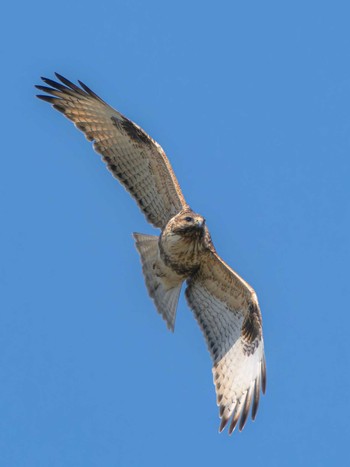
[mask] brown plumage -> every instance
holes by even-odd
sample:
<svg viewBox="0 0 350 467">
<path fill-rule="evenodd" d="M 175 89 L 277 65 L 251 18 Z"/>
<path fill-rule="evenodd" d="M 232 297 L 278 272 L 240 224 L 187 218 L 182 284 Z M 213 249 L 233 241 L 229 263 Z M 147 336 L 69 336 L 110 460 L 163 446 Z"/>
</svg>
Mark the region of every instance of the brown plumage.
<svg viewBox="0 0 350 467">
<path fill-rule="evenodd" d="M 177 303 L 183 282 L 187 283 L 185 294 L 189 305 L 203 333 L 213 360 L 213 374 L 221 420 L 220 431 L 230 422 L 229 431 L 231 435 L 239 421 L 239 430 L 243 429 L 252 406 L 252 420 L 256 417 L 261 389 L 265 393 L 266 381 L 266 371 L 262 330 L 262 320 L 256 295 L 253 289 L 217 255 L 204 218 L 192 210 L 186 202 L 167 158 L 161 146 L 145 133 L 141 128 L 108 105 L 84 84 L 79 81 L 81 88 L 56 73 L 59 82 L 42 77 L 47 86 L 35 86 L 46 94 L 38 96 L 73 121 L 76 127 L 83 132 L 88 140 L 93 142 L 94 149 L 101 155 L 108 168 L 132 195 L 150 223 L 162 230 L 160 236 L 134 234 L 135 242 L 140 255 L 146 285 L 158 311 L 164 319 L 169 329 L 174 330 Z"/>
</svg>

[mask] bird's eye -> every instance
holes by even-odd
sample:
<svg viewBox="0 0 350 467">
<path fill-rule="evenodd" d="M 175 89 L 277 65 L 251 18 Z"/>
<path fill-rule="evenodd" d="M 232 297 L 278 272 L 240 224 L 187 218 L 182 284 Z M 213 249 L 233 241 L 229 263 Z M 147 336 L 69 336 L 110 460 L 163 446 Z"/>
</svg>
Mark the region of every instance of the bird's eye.
<svg viewBox="0 0 350 467">
<path fill-rule="evenodd" d="M 185 217 L 185 221 L 188 222 L 192 222 L 193 220 L 193 218 L 191 217 Z"/>
</svg>

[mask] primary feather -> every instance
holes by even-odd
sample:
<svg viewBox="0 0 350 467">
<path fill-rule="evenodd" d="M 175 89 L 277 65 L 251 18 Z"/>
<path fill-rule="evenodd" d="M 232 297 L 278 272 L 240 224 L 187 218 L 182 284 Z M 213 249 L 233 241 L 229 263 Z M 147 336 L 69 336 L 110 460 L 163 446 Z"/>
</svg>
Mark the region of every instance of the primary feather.
<svg viewBox="0 0 350 467">
<path fill-rule="evenodd" d="M 112 174 L 119 180 L 135 199 L 148 221 L 156 227 L 163 228 L 170 218 L 186 206 L 185 200 L 169 162 L 162 148 L 137 125 L 107 104 L 84 84 L 80 82 L 82 89 L 57 73 L 56 77 L 64 84 L 46 78 L 42 78 L 48 86 L 35 86 L 40 90 L 48 94 L 37 96 L 48 102 L 57 110 L 73 121 L 76 127 L 83 132 L 88 140 L 93 142 L 94 150 L 102 156 Z"/>
</svg>

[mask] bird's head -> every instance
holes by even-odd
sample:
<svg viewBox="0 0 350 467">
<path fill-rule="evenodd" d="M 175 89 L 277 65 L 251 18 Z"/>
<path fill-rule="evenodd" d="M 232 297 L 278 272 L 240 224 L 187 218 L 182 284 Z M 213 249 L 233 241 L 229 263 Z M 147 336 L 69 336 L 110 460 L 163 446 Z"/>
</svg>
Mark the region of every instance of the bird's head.
<svg viewBox="0 0 350 467">
<path fill-rule="evenodd" d="M 200 215 L 196 213 L 191 210 L 187 210 L 181 212 L 174 217 L 171 221 L 171 230 L 173 234 L 178 235 L 185 237 L 202 237 L 204 233 L 205 229 L 205 219 Z"/>
</svg>

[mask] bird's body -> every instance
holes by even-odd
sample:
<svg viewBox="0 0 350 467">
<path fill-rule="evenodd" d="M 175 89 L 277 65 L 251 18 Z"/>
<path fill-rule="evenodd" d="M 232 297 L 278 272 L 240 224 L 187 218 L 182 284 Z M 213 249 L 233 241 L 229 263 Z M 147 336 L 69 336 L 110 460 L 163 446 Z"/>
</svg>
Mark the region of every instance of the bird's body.
<svg viewBox="0 0 350 467">
<path fill-rule="evenodd" d="M 205 250 L 209 248 L 211 244 L 209 232 L 206 226 L 203 217 L 190 211 L 186 211 L 183 213 L 181 212 L 172 218 L 165 227 L 160 236 L 159 243 L 159 248 L 160 256 L 164 263 L 186 279 L 197 271 L 200 265 L 201 258 Z"/>
<path fill-rule="evenodd" d="M 186 202 L 169 162 L 162 148 L 138 126 L 109 106 L 80 81 L 81 88 L 56 73 L 61 83 L 42 78 L 50 87 L 36 86 L 47 94 L 37 96 L 50 103 L 72 121 L 85 135 L 89 141 L 94 141 L 94 148 L 100 154 L 112 173 L 132 195 L 150 223 L 162 230 L 159 236 L 134 234 L 136 246 L 140 255 L 147 289 L 169 329 L 174 330 L 177 305 L 182 285 L 186 282 L 186 298 L 205 337 L 213 360 L 213 373 L 221 419 L 220 432 L 231 419 L 229 433 L 233 431 L 240 419 L 239 428 L 243 429 L 251 407 L 254 420 L 258 407 L 260 390 L 265 391 L 266 375 L 261 315 L 256 295 L 253 289 L 218 256 L 214 247 L 204 218 L 193 211 Z"/>
</svg>

